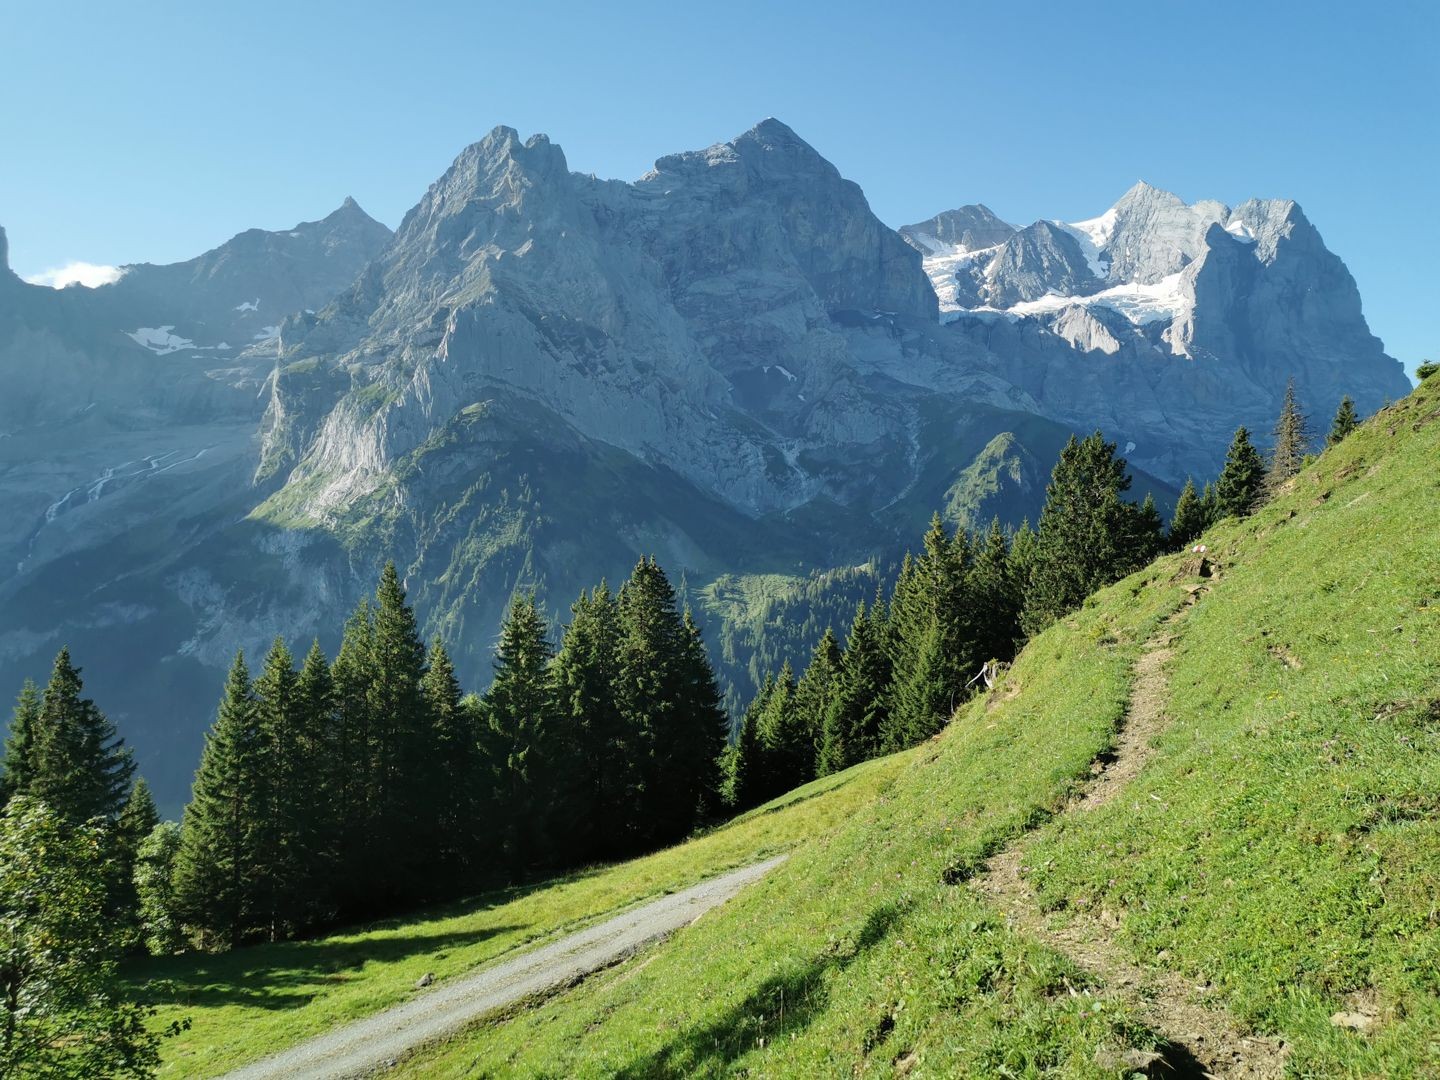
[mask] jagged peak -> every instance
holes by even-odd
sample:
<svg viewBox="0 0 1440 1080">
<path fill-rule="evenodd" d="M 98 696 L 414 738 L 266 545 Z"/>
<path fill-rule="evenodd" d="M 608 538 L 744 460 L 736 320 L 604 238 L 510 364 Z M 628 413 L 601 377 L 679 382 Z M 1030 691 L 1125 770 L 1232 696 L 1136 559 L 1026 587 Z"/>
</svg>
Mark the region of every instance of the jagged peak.
<svg viewBox="0 0 1440 1080">
<path fill-rule="evenodd" d="M 8 239 L 4 227 L 0 225 L 0 275 L 11 272 L 8 261 Z"/>
</svg>

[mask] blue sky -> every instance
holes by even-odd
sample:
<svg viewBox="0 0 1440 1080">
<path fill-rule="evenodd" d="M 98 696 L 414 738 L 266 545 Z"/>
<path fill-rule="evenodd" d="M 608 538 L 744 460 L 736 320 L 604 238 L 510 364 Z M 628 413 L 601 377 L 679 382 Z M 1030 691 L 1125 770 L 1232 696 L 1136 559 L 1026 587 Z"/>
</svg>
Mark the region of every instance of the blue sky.
<svg viewBox="0 0 1440 1080">
<path fill-rule="evenodd" d="M 325 215 L 348 194 L 392 227 L 462 147 L 499 123 L 551 135 L 576 170 L 633 179 L 662 154 L 725 140 L 770 114 L 785 120 L 865 190 L 878 216 L 897 226 L 967 202 L 985 202 L 1010 222 L 1095 216 L 1140 177 L 1183 196 L 1237 202 L 1252 196 L 1296 198 L 1358 279 L 1371 327 L 1408 366 L 1440 354 L 1440 89 L 1440 3 L 1275 2 L 875 3 L 426 3 L 307 2 L 27 4 L 0 2 L 0 223 L 9 230 L 13 266 L 28 276 L 78 260 L 99 264 L 186 259 L 248 226 L 279 228 Z"/>
</svg>

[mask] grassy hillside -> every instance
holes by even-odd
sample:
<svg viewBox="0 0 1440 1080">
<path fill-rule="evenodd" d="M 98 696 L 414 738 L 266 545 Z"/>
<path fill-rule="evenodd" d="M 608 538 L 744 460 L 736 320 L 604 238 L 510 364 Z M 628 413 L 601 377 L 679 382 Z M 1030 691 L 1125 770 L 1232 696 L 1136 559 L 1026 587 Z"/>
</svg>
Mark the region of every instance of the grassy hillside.
<svg viewBox="0 0 1440 1080">
<path fill-rule="evenodd" d="M 546 1002 L 401 1063 L 408 1076 L 623 1076 L 700 1075 L 1115 1076 L 1156 1048 L 1181 1061 L 1189 1012 L 1167 1019 L 1148 980 L 1182 987 L 1190 1004 L 1285 1046 L 1284 1067 L 1294 1076 L 1440 1075 L 1440 551 L 1440 382 L 1393 406 L 1297 477 L 1288 493 L 1249 520 L 1222 524 L 1205 537 L 1208 565 L 1189 553 L 1166 558 L 1097 595 L 1080 611 L 1031 642 L 997 690 L 963 708 L 940 737 L 845 777 L 839 790 L 773 815 L 798 842 L 788 863 L 665 944 Z M 1091 809 L 1072 800 L 1117 746 L 1145 646 L 1174 639 L 1158 677 L 1164 726 L 1143 767 L 1111 801 Z M 759 817 L 661 856 L 692 875 L 734 864 Z M 990 856 L 1014 852 L 1037 920 L 1009 919 L 989 901 Z M 393 983 L 395 997 L 423 970 L 451 973 L 417 948 Z M 1138 979 L 1094 960 L 1118 955 Z M 413 938 L 439 931 L 434 922 L 408 928 Z M 1070 949 L 1065 943 L 1099 939 L 1104 948 Z M 262 1005 L 232 1020 L 253 1025 Z M 253 1050 L 265 1038 L 233 1033 Z"/>
<path fill-rule="evenodd" d="M 157 1019 L 159 1026 L 190 1017 L 191 1029 L 165 1042 L 162 1077 L 209 1077 L 410 997 L 417 979 L 428 972 L 443 980 L 556 932 L 574 930 L 648 898 L 681 889 L 723 871 L 790 848 L 796 841 L 829 830 L 884 794 L 906 762 L 899 754 L 808 784 L 690 842 L 623 864 L 581 872 L 534 887 L 487 895 L 411 919 L 389 921 L 320 939 L 253 947 L 215 956 L 185 956 L 142 963 L 129 973 L 134 983 L 166 979 L 174 989 Z"/>
</svg>

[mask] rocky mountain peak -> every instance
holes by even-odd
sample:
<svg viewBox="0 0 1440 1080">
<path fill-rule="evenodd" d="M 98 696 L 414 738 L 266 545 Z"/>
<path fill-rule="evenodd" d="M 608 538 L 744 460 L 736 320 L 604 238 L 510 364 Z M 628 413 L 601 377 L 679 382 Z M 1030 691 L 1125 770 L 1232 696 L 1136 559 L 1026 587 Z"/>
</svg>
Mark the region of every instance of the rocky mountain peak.
<svg viewBox="0 0 1440 1080">
<path fill-rule="evenodd" d="M 898 231 L 923 254 L 964 254 L 996 246 L 1008 240 L 1018 230 L 1002 220 L 984 204 L 973 204 L 943 212 L 926 221 L 901 227 Z"/>
<path fill-rule="evenodd" d="M 3 226 L 0 226 L 0 278 L 13 275 L 8 260 L 8 239 Z"/>
</svg>

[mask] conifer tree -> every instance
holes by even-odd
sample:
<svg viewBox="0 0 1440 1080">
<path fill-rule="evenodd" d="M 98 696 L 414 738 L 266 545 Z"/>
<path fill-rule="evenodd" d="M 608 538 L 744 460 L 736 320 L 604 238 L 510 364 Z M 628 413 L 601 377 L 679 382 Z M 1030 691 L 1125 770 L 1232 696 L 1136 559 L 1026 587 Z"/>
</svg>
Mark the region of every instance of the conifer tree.
<svg viewBox="0 0 1440 1080">
<path fill-rule="evenodd" d="M 795 709 L 799 723 L 803 728 L 810 743 L 805 779 L 813 779 L 817 774 L 817 766 L 823 735 L 825 720 L 838 689 L 842 662 L 842 653 L 832 628 L 827 627 L 812 653 L 810 661 L 797 684 Z"/>
<path fill-rule="evenodd" d="M 118 818 L 111 841 L 108 873 L 109 892 L 107 910 L 116 932 L 117 944 L 124 948 L 134 947 L 142 941 L 135 881 L 135 874 L 140 847 L 159 822 L 159 815 L 149 788 L 143 778 L 136 778 L 126 802 Z"/>
<path fill-rule="evenodd" d="M 648 844 L 676 838 L 689 832 L 700 812 L 718 802 L 718 756 L 724 740 L 724 723 L 719 694 L 694 621 L 678 612 L 674 591 L 653 556 L 639 562 L 618 597 L 622 635 L 618 697 L 641 762 L 641 787 L 633 818 L 638 841 Z"/>
<path fill-rule="evenodd" d="M 331 669 L 331 693 L 334 712 L 333 733 L 330 741 L 331 779 L 329 803 L 334 831 L 328 846 L 333 852 L 333 896 L 341 911 L 352 912 L 365 908 L 369 895 L 367 867 L 370 858 L 371 822 L 377 813 L 374 732 L 369 687 L 373 677 L 374 613 L 371 603 L 364 599 L 347 622 L 338 653 Z"/>
<path fill-rule="evenodd" d="M 675 733 L 672 755 L 678 788 L 675 805 L 682 809 L 688 804 L 691 815 L 685 830 L 715 814 L 720 805 L 718 758 L 726 740 L 728 725 L 722 698 L 706 648 L 701 630 L 690 609 L 686 608 L 682 616 L 682 637 L 680 655 L 680 683 L 679 716 L 683 719 Z"/>
<path fill-rule="evenodd" d="M 331 666 L 317 640 L 312 642 L 296 680 L 296 756 L 300 777 L 312 786 L 304 801 L 305 812 L 297 817 L 297 849 L 305 854 L 294 894 L 300 902 L 296 917 L 307 926 L 329 919 L 335 914 L 341 839 L 345 823 L 340 816 L 349 778 L 343 774 L 348 759 L 341 751 L 341 730 Z"/>
<path fill-rule="evenodd" d="M 722 759 L 722 799 L 733 812 L 744 811 L 759 803 L 765 768 L 764 757 L 765 751 L 760 734 L 760 719 L 775 688 L 774 675 L 767 675 L 757 693 L 744 712 L 733 744 L 727 747 Z"/>
<path fill-rule="evenodd" d="M 758 801 L 764 802 L 813 778 L 813 739 L 799 709 L 797 681 L 788 659 L 776 679 L 771 692 L 757 721 L 758 735 L 763 751 L 762 776 Z"/>
<path fill-rule="evenodd" d="M 37 765 L 37 742 L 39 737 L 40 693 L 33 681 L 27 679 L 22 688 L 13 713 L 0 770 L 0 809 L 12 795 L 28 792 L 33 784 Z"/>
<path fill-rule="evenodd" d="M 1358 427 L 1358 417 L 1352 399 L 1347 395 L 1342 398 L 1332 423 L 1331 429 L 1326 439 L 1326 448 L 1335 446 L 1341 442 Z"/>
<path fill-rule="evenodd" d="M 1207 481 L 1202 490 L 1200 501 L 1200 518 L 1203 523 L 1202 532 L 1209 528 L 1224 516 L 1220 508 L 1218 492 L 1215 483 Z"/>
<path fill-rule="evenodd" d="M 557 698 L 557 741 L 566 764 L 563 773 L 564 788 L 559 797 L 576 826 L 566 836 L 567 849 L 578 859 L 612 857 L 629 850 L 633 842 L 634 813 L 640 790 L 640 746 L 624 715 L 619 698 L 622 630 L 616 597 L 604 583 L 576 600 L 553 666 Z"/>
<path fill-rule="evenodd" d="M 949 675 L 942 634 L 937 620 L 919 644 L 910 672 L 903 681 L 897 680 L 894 707 L 881 734 L 880 752 L 893 752 L 914 745 L 939 731 L 947 721 L 961 692 Z"/>
<path fill-rule="evenodd" d="M 27 791 L 43 801 L 73 825 L 97 817 L 115 820 L 123 806 L 135 771 L 131 755 L 111 723 L 91 700 L 84 698 L 80 672 L 72 663 L 68 649 L 62 649 L 55 661 L 52 676 L 43 693 L 36 723 L 35 772 Z"/>
<path fill-rule="evenodd" d="M 975 658 L 982 663 L 991 659 L 1007 661 L 1013 657 L 1021 632 L 1019 619 L 1023 596 L 1022 585 L 1015 580 L 1009 543 L 999 521 L 994 518 L 984 539 L 974 545 L 974 562 L 968 583 L 969 602 L 978 616 Z M 965 674 L 965 681 L 969 682 L 970 674 Z"/>
<path fill-rule="evenodd" d="M 1115 455 L 1116 447 L 1097 432 L 1084 440 L 1070 439 L 1054 469 L 1042 513 L 1027 588 L 1022 626 L 1032 636 L 1066 613 L 1076 608 L 1090 593 L 1144 564 L 1159 517 L 1124 501 L 1121 495 L 1131 487 L 1125 460 Z"/>
<path fill-rule="evenodd" d="M 307 869 L 312 865 L 313 853 L 309 848 L 309 816 L 316 785 L 311 762 L 304 757 L 301 706 L 293 657 L 283 638 L 276 637 L 253 687 L 256 731 L 261 767 L 255 781 L 254 841 L 255 879 L 252 886 L 256 917 L 271 942 L 291 933 L 305 925 L 311 901 Z"/>
<path fill-rule="evenodd" d="M 892 669 L 864 602 L 859 606 L 845 645 L 838 688 L 826 715 L 817 770 L 819 775 L 828 775 L 875 756 L 879 752 L 881 735 L 887 724 L 887 700 L 892 679 Z"/>
<path fill-rule="evenodd" d="M 242 650 L 232 664 L 215 722 L 207 738 L 190 799 L 183 816 L 181 846 L 176 858 L 174 884 L 177 908 L 186 924 L 199 931 L 202 946 L 238 945 L 255 926 L 255 832 L 258 806 L 257 779 L 263 766 L 252 683 Z"/>
<path fill-rule="evenodd" d="M 547 637 L 547 628 L 532 594 L 520 594 L 513 599 L 501 629 L 493 682 L 483 699 L 490 741 L 495 753 L 498 828 L 501 854 L 513 873 L 540 862 L 547 833 L 547 784 L 551 778 L 546 758 L 555 725 L 556 695 L 551 669 L 553 651 Z"/>
<path fill-rule="evenodd" d="M 436 764 L 432 728 L 421 689 L 427 652 L 393 562 L 387 562 L 382 572 L 375 601 L 366 702 L 371 731 L 370 795 L 368 813 L 370 857 L 369 862 L 374 901 L 382 908 L 421 897 L 429 882 L 421 871 L 426 851 L 419 840 L 428 823 L 425 817 Z"/>
<path fill-rule="evenodd" d="M 1288 481 L 1300 471 L 1310 447 L 1310 438 L 1307 419 L 1297 403 L 1293 378 L 1288 382 L 1281 410 L 1274 429 L 1274 443 L 1264 481 L 1264 491 L 1267 498 L 1274 498 Z"/>
<path fill-rule="evenodd" d="M 1236 431 L 1215 489 L 1216 519 L 1230 516 L 1243 517 L 1251 513 L 1260 501 L 1264 485 L 1265 467 L 1262 458 L 1250 440 L 1248 430 L 1242 426 Z"/>
<path fill-rule="evenodd" d="M 1207 526 L 1205 519 L 1205 508 L 1191 478 L 1187 476 L 1186 482 L 1177 501 L 1168 530 L 1168 539 L 1172 548 L 1179 549 L 1195 542 Z"/>
<path fill-rule="evenodd" d="M 431 646 L 421 687 L 433 725 L 438 774 L 431 796 L 427 837 L 433 860 L 437 891 L 443 895 L 453 895 L 477 878 L 480 869 L 476 862 L 485 836 L 482 817 L 483 783 L 479 760 L 480 732 L 474 727 L 474 712 L 463 704 L 463 695 L 452 660 L 438 636 Z"/>
</svg>

